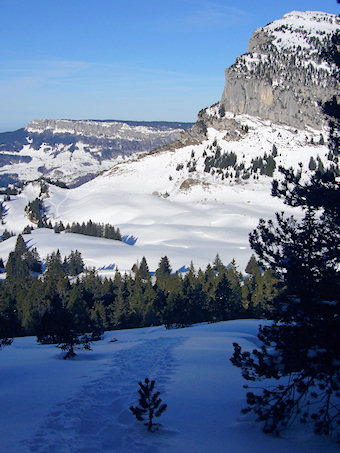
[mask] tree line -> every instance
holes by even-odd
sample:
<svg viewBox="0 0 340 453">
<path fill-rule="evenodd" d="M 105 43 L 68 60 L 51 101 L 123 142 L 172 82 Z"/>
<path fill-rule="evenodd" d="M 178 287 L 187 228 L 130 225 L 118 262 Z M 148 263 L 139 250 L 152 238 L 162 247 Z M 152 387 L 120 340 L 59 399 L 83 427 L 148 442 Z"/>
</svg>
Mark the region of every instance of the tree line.
<svg viewBox="0 0 340 453">
<path fill-rule="evenodd" d="M 104 279 L 98 276 L 94 270 L 86 270 L 80 252 L 74 251 L 63 260 L 59 251 L 55 252 L 48 256 L 43 266 L 36 249 L 29 249 L 19 234 L 15 249 L 9 256 L 5 268 L 6 278 L 0 285 L 0 327 L 6 335 L 0 334 L 3 338 L 24 335 L 50 335 L 52 339 L 57 326 L 66 322 L 64 317 L 71 318 L 72 328 L 79 333 L 101 332 L 105 330 L 151 326 L 164 324 L 168 327 L 182 327 L 205 321 L 211 322 L 237 318 L 266 316 L 272 310 L 272 302 L 277 293 L 276 285 L 277 279 L 272 271 L 262 271 L 253 256 L 250 260 L 246 270 L 248 274 L 245 279 L 239 271 L 234 260 L 229 266 L 225 266 L 217 255 L 212 265 L 208 265 L 205 270 L 195 270 L 193 263 L 185 274 L 172 273 L 169 260 L 166 256 L 161 259 L 154 275 L 150 273 L 145 257 L 133 266 L 131 273 L 122 274 L 117 271 L 113 279 Z"/>
</svg>

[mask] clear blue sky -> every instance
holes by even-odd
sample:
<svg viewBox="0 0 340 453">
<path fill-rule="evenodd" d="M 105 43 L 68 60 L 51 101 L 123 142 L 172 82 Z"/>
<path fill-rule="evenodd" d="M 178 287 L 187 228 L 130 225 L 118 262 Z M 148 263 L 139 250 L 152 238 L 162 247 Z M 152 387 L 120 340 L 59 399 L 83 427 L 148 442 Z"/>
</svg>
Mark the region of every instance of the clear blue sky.
<svg viewBox="0 0 340 453">
<path fill-rule="evenodd" d="M 195 121 L 198 110 L 220 99 L 224 84 L 224 69 L 232 64 L 238 55 L 246 52 L 249 38 L 254 30 L 293 10 L 320 10 L 333 13 L 340 13 L 336 0 L 287 0 L 280 2 L 273 0 L 235 2 L 224 0 L 0 0 L 0 131 L 13 130 L 26 125 L 31 119 L 54 118 L 85 118 L 110 119 Z"/>
</svg>

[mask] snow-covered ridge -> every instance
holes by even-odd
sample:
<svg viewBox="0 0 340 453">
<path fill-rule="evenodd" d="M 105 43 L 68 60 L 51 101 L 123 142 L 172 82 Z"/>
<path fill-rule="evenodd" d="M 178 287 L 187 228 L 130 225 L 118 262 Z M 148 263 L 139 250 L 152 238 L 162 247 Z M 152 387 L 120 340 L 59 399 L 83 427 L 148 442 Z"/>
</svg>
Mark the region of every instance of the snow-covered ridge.
<svg viewBox="0 0 340 453">
<path fill-rule="evenodd" d="M 273 33 L 275 36 L 274 42 L 280 49 L 289 49 L 299 46 L 307 48 L 313 47 L 314 43 L 318 40 L 322 42 L 326 41 L 331 36 L 339 30 L 340 22 L 339 16 L 322 12 L 312 11 L 301 12 L 299 11 L 293 11 L 286 14 L 279 20 L 277 20 L 267 25 L 263 30 Z"/>
<path fill-rule="evenodd" d="M 58 120 L 46 119 L 32 121 L 23 129 L 10 133 L 0 134 L 0 149 L 1 153 L 0 168 L 0 186 L 5 186 L 9 183 L 36 179 L 42 176 L 61 181 L 71 186 L 77 184 L 82 183 L 109 168 L 118 161 L 122 160 L 135 153 L 147 152 L 174 142 L 184 130 L 192 126 L 192 123 L 160 122 L 139 122 L 76 120 Z"/>
<path fill-rule="evenodd" d="M 161 129 L 153 127 L 141 126 L 130 126 L 128 123 L 111 121 L 110 122 L 85 120 L 80 120 L 76 121 L 70 120 L 60 120 L 47 119 L 43 120 L 34 120 L 29 123 L 26 128 L 27 132 L 41 134 L 49 130 L 53 134 L 68 134 L 84 136 L 93 136 L 99 138 L 123 138 L 127 140 L 142 140 L 149 136 L 153 137 L 158 136 L 172 137 L 173 140 L 176 140 L 178 136 L 178 129 L 170 128 L 170 127 Z"/>
</svg>

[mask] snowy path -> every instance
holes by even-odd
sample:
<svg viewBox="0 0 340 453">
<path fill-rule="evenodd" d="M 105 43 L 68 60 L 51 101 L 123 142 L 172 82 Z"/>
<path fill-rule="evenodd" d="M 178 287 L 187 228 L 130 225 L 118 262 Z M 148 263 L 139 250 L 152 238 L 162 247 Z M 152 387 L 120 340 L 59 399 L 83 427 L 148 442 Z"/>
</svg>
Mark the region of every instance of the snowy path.
<svg viewBox="0 0 340 453">
<path fill-rule="evenodd" d="M 106 332 L 103 340 L 93 344 L 93 351 L 81 351 L 75 361 L 64 361 L 54 345 L 38 345 L 33 337 L 16 338 L 11 346 L 1 351 L 0 372 L 0 452 L 13 453 L 256 453 L 336 453 L 340 448 L 332 439 L 314 435 L 312 427 L 296 424 L 277 437 L 264 434 L 252 414 L 242 415 L 240 410 L 245 407 L 245 391 L 240 371 L 230 363 L 234 341 L 251 351 L 257 343 L 258 320 L 236 320 L 212 324 L 203 323 L 189 328 L 165 330 L 164 326 Z M 135 420 L 128 408 L 138 402 L 138 382 L 146 377 L 156 380 L 156 387 L 168 408 L 159 420 L 163 426 L 155 433 L 149 433 L 143 424 Z M 110 341 L 117 337 L 117 342 Z"/>
<path fill-rule="evenodd" d="M 145 437 L 145 428 L 142 423 L 137 424 L 129 409 L 129 405 L 137 403 L 138 382 L 146 377 L 155 378 L 157 390 L 163 393 L 176 365 L 171 351 L 183 341 L 178 338 L 160 338 L 145 341 L 128 349 L 123 349 L 115 354 L 112 362 L 107 364 L 107 372 L 101 377 L 83 386 L 77 394 L 60 404 L 49 414 L 48 419 L 28 443 L 29 451 L 37 453 L 87 453 L 111 451 L 118 452 L 145 452 L 149 453 L 159 451 L 161 437 L 153 436 Z"/>
</svg>

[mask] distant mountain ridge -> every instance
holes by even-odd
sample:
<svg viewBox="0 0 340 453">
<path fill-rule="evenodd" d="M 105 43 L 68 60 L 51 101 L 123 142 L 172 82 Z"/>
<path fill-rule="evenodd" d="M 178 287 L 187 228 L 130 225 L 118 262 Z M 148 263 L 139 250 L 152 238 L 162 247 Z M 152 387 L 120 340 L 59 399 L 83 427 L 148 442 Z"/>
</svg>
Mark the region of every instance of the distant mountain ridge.
<svg viewBox="0 0 340 453">
<path fill-rule="evenodd" d="M 31 121 L 26 127 L 13 132 L 0 133 L 0 185 L 5 186 L 11 183 L 35 179 L 43 176 L 62 181 L 70 185 L 76 185 L 91 179 L 104 170 L 108 169 L 118 160 L 126 157 L 134 153 L 145 152 L 171 143 L 178 139 L 180 133 L 194 125 L 190 123 L 156 121 L 148 122 L 109 120 L 58 120 L 47 119 Z"/>
</svg>

